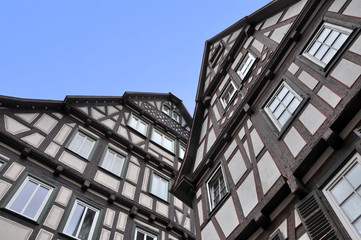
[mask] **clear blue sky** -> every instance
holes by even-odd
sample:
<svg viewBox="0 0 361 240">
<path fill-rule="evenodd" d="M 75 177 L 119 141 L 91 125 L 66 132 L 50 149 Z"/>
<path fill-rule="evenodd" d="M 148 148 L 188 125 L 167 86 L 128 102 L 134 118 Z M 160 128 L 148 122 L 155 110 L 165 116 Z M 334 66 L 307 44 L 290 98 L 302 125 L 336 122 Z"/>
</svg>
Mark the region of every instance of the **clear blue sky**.
<svg viewBox="0 0 361 240">
<path fill-rule="evenodd" d="M 193 114 L 194 102 L 205 41 L 245 16 L 267 4 L 270 0 L 231 0 L 227 1 L 211 0 L 92 0 L 5 0 L 0 2 L 0 67 L 1 95 L 5 95 L 24 98 L 63 100 L 66 95 L 97 95 L 120 96 L 126 91 L 171 92 L 183 101 L 189 112 Z"/>
</svg>

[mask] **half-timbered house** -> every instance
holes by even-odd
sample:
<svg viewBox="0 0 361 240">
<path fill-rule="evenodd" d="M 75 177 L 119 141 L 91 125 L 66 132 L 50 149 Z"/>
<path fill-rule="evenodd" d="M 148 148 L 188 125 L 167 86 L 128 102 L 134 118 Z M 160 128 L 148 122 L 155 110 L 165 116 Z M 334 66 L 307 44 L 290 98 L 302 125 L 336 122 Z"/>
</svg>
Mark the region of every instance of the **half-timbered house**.
<svg viewBox="0 0 361 240">
<path fill-rule="evenodd" d="M 194 222 L 192 210 L 169 192 L 170 187 L 183 159 L 192 119 L 181 100 L 170 93 L 166 94 L 126 92 L 122 97 L 67 96 L 64 101 L 36 100 L 0 96 L 0 239 L 39 239 L 97 239 L 136 240 L 194 239 Z"/>
<path fill-rule="evenodd" d="M 193 208 L 195 214 L 197 239 L 207 240 L 230 239 L 354 239 L 361 239 L 361 47 L 361 0 L 277 0 L 270 3 L 249 16 L 245 17 L 206 42 L 205 46 L 196 98 L 196 104 L 188 146 L 184 161 L 172 188 L 174 194 Z"/>
</svg>

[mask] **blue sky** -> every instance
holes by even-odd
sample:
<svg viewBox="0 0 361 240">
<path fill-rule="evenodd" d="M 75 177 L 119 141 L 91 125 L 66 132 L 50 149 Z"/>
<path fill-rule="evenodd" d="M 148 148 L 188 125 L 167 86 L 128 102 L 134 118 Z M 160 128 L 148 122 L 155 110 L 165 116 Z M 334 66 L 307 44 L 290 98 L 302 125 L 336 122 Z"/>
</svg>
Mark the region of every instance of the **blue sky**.
<svg viewBox="0 0 361 240">
<path fill-rule="evenodd" d="M 254 1 L 238 0 L 221 1 L 217 0 L 155 0 L 149 1 L 107 0 L 6 0 L 0 3 L 0 80 L 2 84 L 0 94 L 24 98 L 63 100 L 66 95 L 94 95 L 121 96 L 125 91 L 152 92 L 171 92 L 183 101 L 189 112 L 193 114 L 194 102 L 205 41 L 245 16 L 255 11 L 269 2 L 269 0 L 258 0 Z"/>
</svg>

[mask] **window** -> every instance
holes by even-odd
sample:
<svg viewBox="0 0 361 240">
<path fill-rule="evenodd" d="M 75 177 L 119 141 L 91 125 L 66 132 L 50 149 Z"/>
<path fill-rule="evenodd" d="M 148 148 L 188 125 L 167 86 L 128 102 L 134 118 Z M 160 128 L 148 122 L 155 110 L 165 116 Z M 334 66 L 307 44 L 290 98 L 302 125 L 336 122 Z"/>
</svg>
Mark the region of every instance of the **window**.
<svg viewBox="0 0 361 240">
<path fill-rule="evenodd" d="M 131 127 L 140 133 L 144 135 L 148 134 L 147 133 L 148 125 L 149 124 L 132 114 L 130 117 L 128 124 Z"/>
<path fill-rule="evenodd" d="M 78 199 L 76 199 L 74 203 L 64 228 L 63 233 L 67 235 L 71 236 L 77 239 L 88 240 L 92 239 L 97 221 L 98 219 L 100 210 L 90 205 L 83 202 Z"/>
<path fill-rule="evenodd" d="M 230 81 L 221 95 L 220 100 L 223 108 L 226 108 L 227 106 L 231 101 L 236 92 L 236 88 L 233 82 L 231 81 Z"/>
<path fill-rule="evenodd" d="M 174 152 L 174 140 L 167 136 L 163 133 L 158 130 L 154 129 L 153 128 L 152 139 L 153 141 L 158 144 L 162 146 L 168 150 L 172 152 Z"/>
<path fill-rule="evenodd" d="M 170 117 L 177 122 L 180 123 L 180 114 L 178 113 L 173 109 L 169 106 L 165 104 L 163 104 L 162 107 L 162 112 L 169 116 Z"/>
<path fill-rule="evenodd" d="M 138 228 L 136 228 L 134 238 L 134 240 L 156 240 L 157 238 L 157 236 L 146 231 Z"/>
<path fill-rule="evenodd" d="M 126 156 L 110 148 L 107 148 L 105 152 L 105 154 L 101 163 L 101 167 L 118 176 L 121 176 L 122 171 L 124 164 Z"/>
<path fill-rule="evenodd" d="M 334 177 L 326 186 L 323 190 L 323 192 L 343 224 L 345 228 L 348 232 L 352 239 L 361 239 L 361 156 L 357 152 L 351 159 L 343 168 Z"/>
<path fill-rule="evenodd" d="M 75 135 L 72 139 L 68 147 L 70 150 L 74 152 L 87 159 L 88 159 L 95 145 L 96 141 L 95 139 L 86 134 L 81 131 L 78 130 Z"/>
<path fill-rule="evenodd" d="M 282 83 L 267 103 L 265 107 L 265 111 L 268 115 L 279 131 L 281 130 L 288 120 L 295 114 L 296 110 L 300 105 L 303 99 L 285 82 Z"/>
<path fill-rule="evenodd" d="M 176 122 L 180 122 L 180 116 L 177 112 L 173 111 L 172 115 L 172 119 L 176 121 Z"/>
<path fill-rule="evenodd" d="M 36 221 L 39 217 L 44 208 L 48 201 L 54 189 L 54 188 L 30 176 L 27 176 L 14 195 L 6 206 L 7 209 L 9 209 L 26 217 Z"/>
<path fill-rule="evenodd" d="M 251 69 L 256 59 L 256 57 L 249 52 L 248 52 L 242 61 L 240 65 L 237 69 L 237 71 L 236 71 L 240 78 L 243 80 L 245 79 L 248 73 Z"/>
<path fill-rule="evenodd" d="M 171 115 L 171 108 L 169 106 L 165 105 L 163 105 L 162 108 L 162 112 L 169 116 Z"/>
<path fill-rule="evenodd" d="M 303 53 L 303 55 L 309 59 L 322 67 L 326 67 L 326 66 L 332 59 L 348 38 L 352 31 L 351 29 L 346 28 L 328 23 L 324 23 L 320 28 L 315 36 L 308 45 Z"/>
<path fill-rule="evenodd" d="M 169 181 L 153 171 L 151 176 L 150 191 L 153 194 L 166 201 L 168 200 L 168 193 L 169 185 Z"/>
<path fill-rule="evenodd" d="M 181 145 L 179 145 L 179 158 L 183 159 L 185 154 L 185 147 Z"/>
<path fill-rule="evenodd" d="M 211 178 L 207 182 L 206 186 L 211 210 L 215 208 L 222 199 L 224 198 L 228 191 L 221 166 L 219 166 L 216 171 L 212 174 Z"/>
</svg>

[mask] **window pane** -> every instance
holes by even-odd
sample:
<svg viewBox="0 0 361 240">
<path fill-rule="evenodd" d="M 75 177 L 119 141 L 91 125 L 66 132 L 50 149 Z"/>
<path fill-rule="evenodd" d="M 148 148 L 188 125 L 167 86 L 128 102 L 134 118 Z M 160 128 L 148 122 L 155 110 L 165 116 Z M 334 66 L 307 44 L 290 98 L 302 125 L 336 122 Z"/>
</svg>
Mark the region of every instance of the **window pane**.
<svg viewBox="0 0 361 240">
<path fill-rule="evenodd" d="M 171 151 L 173 151 L 173 146 L 172 148 L 173 143 L 172 145 L 173 142 L 169 139 L 165 137 L 163 143 L 165 144 L 163 144 L 165 148 L 166 148 Z"/>
<path fill-rule="evenodd" d="M 81 219 L 85 209 L 85 207 L 77 203 L 76 205 L 70 221 L 65 232 L 70 235 L 75 236 L 76 236 L 77 231 L 79 227 Z"/>
<path fill-rule="evenodd" d="M 312 55 L 313 57 L 321 45 L 321 43 L 319 42 L 315 42 L 309 50 L 308 53 Z"/>
<path fill-rule="evenodd" d="M 332 45 L 332 44 L 336 39 L 340 33 L 336 31 L 332 31 L 327 38 L 325 42 L 325 44 L 330 45 L 328 46 Z"/>
<path fill-rule="evenodd" d="M 291 115 L 288 111 L 284 111 L 283 113 L 278 120 L 281 125 L 283 126 L 291 116 Z"/>
<path fill-rule="evenodd" d="M 293 114 L 295 110 L 296 110 L 300 103 L 300 101 L 296 98 L 295 97 L 288 107 L 289 112 L 292 114 Z"/>
<path fill-rule="evenodd" d="M 111 168 L 111 166 L 114 156 L 115 155 L 111 152 L 107 151 L 107 153 L 103 161 L 102 166 L 104 168 L 108 170 L 112 169 Z"/>
<path fill-rule="evenodd" d="M 360 235 L 361 235 L 361 218 L 357 220 L 354 224 L 355 227 Z"/>
<path fill-rule="evenodd" d="M 43 203 L 46 199 L 46 197 L 49 191 L 50 190 L 42 186 L 39 186 L 38 188 L 26 209 L 23 214 L 31 218 L 35 218 L 36 215 Z"/>
<path fill-rule="evenodd" d="M 154 240 L 154 238 L 149 236 L 147 236 L 146 240 Z"/>
<path fill-rule="evenodd" d="M 283 105 L 279 105 L 279 106 L 274 113 L 275 117 L 278 119 L 283 112 L 284 112 L 285 108 Z"/>
<path fill-rule="evenodd" d="M 331 60 L 336 53 L 337 51 L 335 49 L 331 49 L 331 47 L 327 52 L 325 56 L 323 57 L 322 62 L 326 63 L 326 64 L 331 61 Z"/>
<path fill-rule="evenodd" d="M 329 48 L 325 45 L 322 45 L 317 52 L 315 56 L 315 58 L 319 59 L 320 61 L 322 58 L 325 54 L 328 49 Z"/>
<path fill-rule="evenodd" d="M 141 121 L 140 123 L 139 121 L 138 129 L 137 130 L 141 133 L 145 134 L 146 132 L 146 127 L 147 127 L 146 123 L 145 123 Z"/>
<path fill-rule="evenodd" d="M 134 128 L 136 129 L 138 121 L 138 119 L 133 116 L 132 116 L 130 120 L 130 121 L 129 125 Z"/>
<path fill-rule="evenodd" d="M 79 156 L 80 155 L 86 158 L 87 157 L 89 156 L 93 143 L 94 142 L 89 139 L 90 138 L 85 138 L 87 139 L 84 142 L 84 143 L 79 152 Z"/>
<path fill-rule="evenodd" d="M 355 194 L 353 194 L 345 203 L 341 205 L 342 210 L 343 209 L 350 220 L 350 221 L 354 221 L 357 217 L 361 215 L 361 201 L 360 197 Z"/>
<path fill-rule="evenodd" d="M 24 210 L 23 209 L 35 190 L 38 185 L 38 184 L 35 183 L 29 180 L 28 179 L 26 183 L 24 186 L 21 190 L 21 191 L 17 196 L 15 200 L 10 207 L 10 209 L 19 213 L 20 213 Z"/>
<path fill-rule="evenodd" d="M 285 98 L 284 98 L 282 102 L 283 102 L 283 104 L 287 107 L 291 101 L 294 97 L 292 93 L 290 92 L 288 92 L 288 93 Z"/>
<path fill-rule="evenodd" d="M 96 212 L 88 208 L 87 210 L 82 224 L 80 230 L 78 237 L 79 238 L 83 240 L 84 240 L 88 239 L 92 225 L 93 225 L 93 223 Z"/>
<path fill-rule="evenodd" d="M 332 30 L 328 28 L 324 28 L 321 33 L 317 39 L 318 41 L 323 42 L 324 42 L 326 38 L 329 34 L 331 31 Z"/>
<path fill-rule="evenodd" d="M 144 240 L 145 236 L 144 234 L 138 231 L 137 233 L 137 237 L 136 240 Z"/>
<path fill-rule="evenodd" d="M 152 182 L 151 191 L 153 194 L 157 195 L 158 192 L 159 178 L 156 174 L 153 174 Z"/>
<path fill-rule="evenodd" d="M 274 111 L 279 104 L 281 102 L 276 98 L 275 98 L 272 103 L 269 107 L 269 108 L 273 113 Z"/>
<path fill-rule="evenodd" d="M 355 163 L 357 164 L 347 173 L 346 178 L 351 184 L 356 190 L 361 184 L 361 165 L 359 163 Z"/>
<path fill-rule="evenodd" d="M 339 34 L 339 36 L 335 42 L 334 41 L 333 47 L 338 50 L 341 47 L 348 37 L 348 35 L 342 33 L 340 36 Z"/>
<path fill-rule="evenodd" d="M 284 97 L 285 97 L 288 92 L 288 89 L 287 88 L 283 86 L 281 91 L 277 94 L 277 98 L 282 101 Z"/>
<path fill-rule="evenodd" d="M 117 155 L 114 162 L 112 170 L 112 172 L 118 175 L 120 175 L 123 161 L 124 159 L 122 158 L 118 155 Z"/>
<path fill-rule="evenodd" d="M 339 204 L 340 204 L 351 194 L 353 190 L 351 186 L 343 179 L 341 179 L 331 190 L 331 192 L 334 197 Z"/>
<path fill-rule="evenodd" d="M 161 144 L 162 142 L 162 135 L 155 131 L 153 131 L 153 139 L 156 143 Z"/>
<path fill-rule="evenodd" d="M 79 152 L 78 151 L 81 145 L 84 140 L 84 136 L 83 136 L 78 133 L 77 133 L 73 140 L 72 141 L 71 146 L 70 144 L 70 149 L 75 152 Z"/>
</svg>

